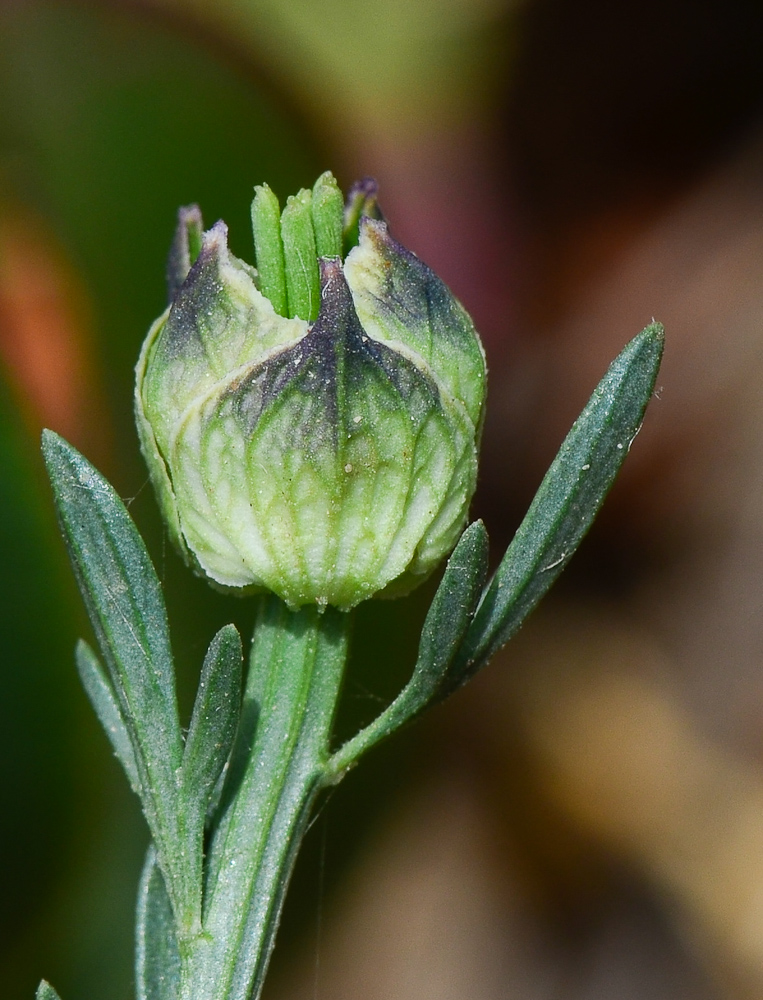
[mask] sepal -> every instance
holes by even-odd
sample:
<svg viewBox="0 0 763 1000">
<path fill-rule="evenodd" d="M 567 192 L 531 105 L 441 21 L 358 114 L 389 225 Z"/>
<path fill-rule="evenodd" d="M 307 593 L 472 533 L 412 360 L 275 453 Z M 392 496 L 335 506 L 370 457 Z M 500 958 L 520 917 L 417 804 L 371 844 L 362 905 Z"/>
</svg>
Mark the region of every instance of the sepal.
<svg viewBox="0 0 763 1000">
<path fill-rule="evenodd" d="M 345 272 L 359 319 L 366 333 L 375 340 L 385 344 L 409 358 L 432 377 L 447 395 L 464 408 L 476 432 L 480 431 L 486 392 L 486 368 L 484 352 L 470 317 L 440 278 L 421 260 L 392 237 L 385 222 L 363 217 L 360 221 L 360 244 L 346 257 Z"/>
</svg>

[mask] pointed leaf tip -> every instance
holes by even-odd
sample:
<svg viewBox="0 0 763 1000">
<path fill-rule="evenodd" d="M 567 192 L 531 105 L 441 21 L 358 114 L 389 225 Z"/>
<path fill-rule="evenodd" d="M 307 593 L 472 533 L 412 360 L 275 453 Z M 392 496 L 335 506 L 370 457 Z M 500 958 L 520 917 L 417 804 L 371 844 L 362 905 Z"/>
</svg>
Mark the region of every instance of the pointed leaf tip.
<svg viewBox="0 0 763 1000">
<path fill-rule="evenodd" d="M 36 1000 L 61 1000 L 55 989 L 46 981 L 42 980 L 40 983 L 36 992 Z"/>
<path fill-rule="evenodd" d="M 538 491 L 483 598 L 454 665 L 462 683 L 481 668 L 497 650 L 512 637 L 564 568 L 587 532 L 610 489 L 639 430 L 656 381 L 663 350 L 664 328 L 655 321 L 629 342 L 609 368 L 567 436 Z"/>
</svg>

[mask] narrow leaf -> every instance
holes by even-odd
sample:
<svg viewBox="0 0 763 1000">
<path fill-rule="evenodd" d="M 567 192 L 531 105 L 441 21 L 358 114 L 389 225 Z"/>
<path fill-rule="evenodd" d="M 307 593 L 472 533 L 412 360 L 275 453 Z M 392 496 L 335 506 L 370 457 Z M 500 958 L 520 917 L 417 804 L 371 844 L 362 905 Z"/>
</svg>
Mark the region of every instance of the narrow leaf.
<svg viewBox="0 0 763 1000">
<path fill-rule="evenodd" d="M 454 657 L 470 625 L 479 602 L 487 573 L 489 540 L 482 521 L 476 521 L 466 529 L 451 557 L 429 610 L 422 630 L 418 660 L 411 683 L 417 689 L 422 707 L 439 692 L 444 683 L 448 682 Z"/>
<path fill-rule="evenodd" d="M 155 850 L 152 845 L 148 851 L 140 882 L 137 906 L 136 935 L 136 986 L 137 1000 L 178 1000 L 180 991 L 180 978 L 181 964 L 174 923 L 172 907 L 167 893 L 163 876 L 157 863 Z"/>
<path fill-rule="evenodd" d="M 662 326 L 654 322 L 633 339 L 614 361 L 562 445 L 483 598 L 454 665 L 453 688 L 464 682 L 486 663 L 493 653 L 510 639 L 562 571 L 589 528 L 614 481 L 637 434 L 654 387 L 662 355 L 664 335 Z"/>
<path fill-rule="evenodd" d="M 195 875 L 184 861 L 184 836 L 176 775 L 182 763 L 183 742 L 177 711 L 173 667 L 166 614 L 160 585 L 140 535 L 113 488 L 82 455 L 52 431 L 43 434 L 43 452 L 53 486 L 61 528 L 105 663 L 113 691 L 133 749 L 143 807 L 174 902 L 186 915 L 194 890 L 190 887 Z"/>
<path fill-rule="evenodd" d="M 42 980 L 39 985 L 36 994 L 36 1000 L 61 1000 L 58 994 L 55 990 L 49 983 L 44 980 Z"/>
<path fill-rule="evenodd" d="M 367 750 L 411 719 L 441 694 L 442 690 L 451 686 L 451 669 L 455 656 L 471 622 L 483 588 L 488 566 L 488 535 L 481 521 L 476 521 L 465 530 L 449 560 L 444 574 L 428 612 L 422 631 L 417 661 L 410 681 L 397 697 L 380 716 L 333 755 L 328 766 L 330 780 L 340 775 Z"/>
<path fill-rule="evenodd" d="M 79 675 L 89 699 L 118 759 L 124 768 L 133 791 L 139 792 L 140 782 L 132 744 L 110 683 L 98 658 L 90 646 L 83 640 L 79 640 L 75 653 Z"/>
<path fill-rule="evenodd" d="M 229 756 L 237 729 L 241 706 L 242 666 L 242 642 L 234 625 L 228 625 L 221 629 L 213 639 L 205 658 L 185 748 L 183 764 L 183 783 L 189 816 L 189 826 L 197 826 L 201 835 L 209 803 L 219 777 Z"/>
</svg>

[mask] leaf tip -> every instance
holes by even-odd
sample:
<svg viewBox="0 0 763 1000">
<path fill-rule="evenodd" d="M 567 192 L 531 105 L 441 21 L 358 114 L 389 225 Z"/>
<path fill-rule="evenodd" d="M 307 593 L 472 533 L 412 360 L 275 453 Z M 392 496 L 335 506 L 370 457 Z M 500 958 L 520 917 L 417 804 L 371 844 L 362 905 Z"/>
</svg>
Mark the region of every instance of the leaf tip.
<svg viewBox="0 0 763 1000">
<path fill-rule="evenodd" d="M 646 346 L 655 352 L 658 358 L 661 357 L 664 346 L 665 336 L 665 330 L 663 324 L 653 318 L 652 322 L 645 327 L 633 340 L 631 343 L 637 346 Z"/>
<path fill-rule="evenodd" d="M 54 989 L 47 981 L 41 979 L 41 981 L 36 992 L 36 1000 L 60 1000 L 58 993 Z"/>
<path fill-rule="evenodd" d="M 47 461 L 51 455 L 54 449 L 60 446 L 62 439 L 56 432 L 47 428 L 43 428 L 41 435 L 41 449 L 44 457 Z"/>
</svg>

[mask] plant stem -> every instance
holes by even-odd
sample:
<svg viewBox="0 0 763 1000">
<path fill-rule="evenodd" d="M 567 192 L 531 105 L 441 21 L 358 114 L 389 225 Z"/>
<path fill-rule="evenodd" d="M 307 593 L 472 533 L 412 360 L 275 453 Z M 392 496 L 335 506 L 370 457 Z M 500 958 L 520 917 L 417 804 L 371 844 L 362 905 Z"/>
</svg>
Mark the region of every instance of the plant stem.
<svg viewBox="0 0 763 1000">
<path fill-rule="evenodd" d="M 275 596 L 263 597 L 253 643 L 239 735 L 209 848 L 202 933 L 183 958 L 181 1000 L 250 1000 L 260 994 L 294 860 L 316 796 L 322 786 L 329 749 L 330 734 L 347 654 L 349 616 L 330 608 L 322 612 L 311 606 L 292 612 Z"/>
</svg>

